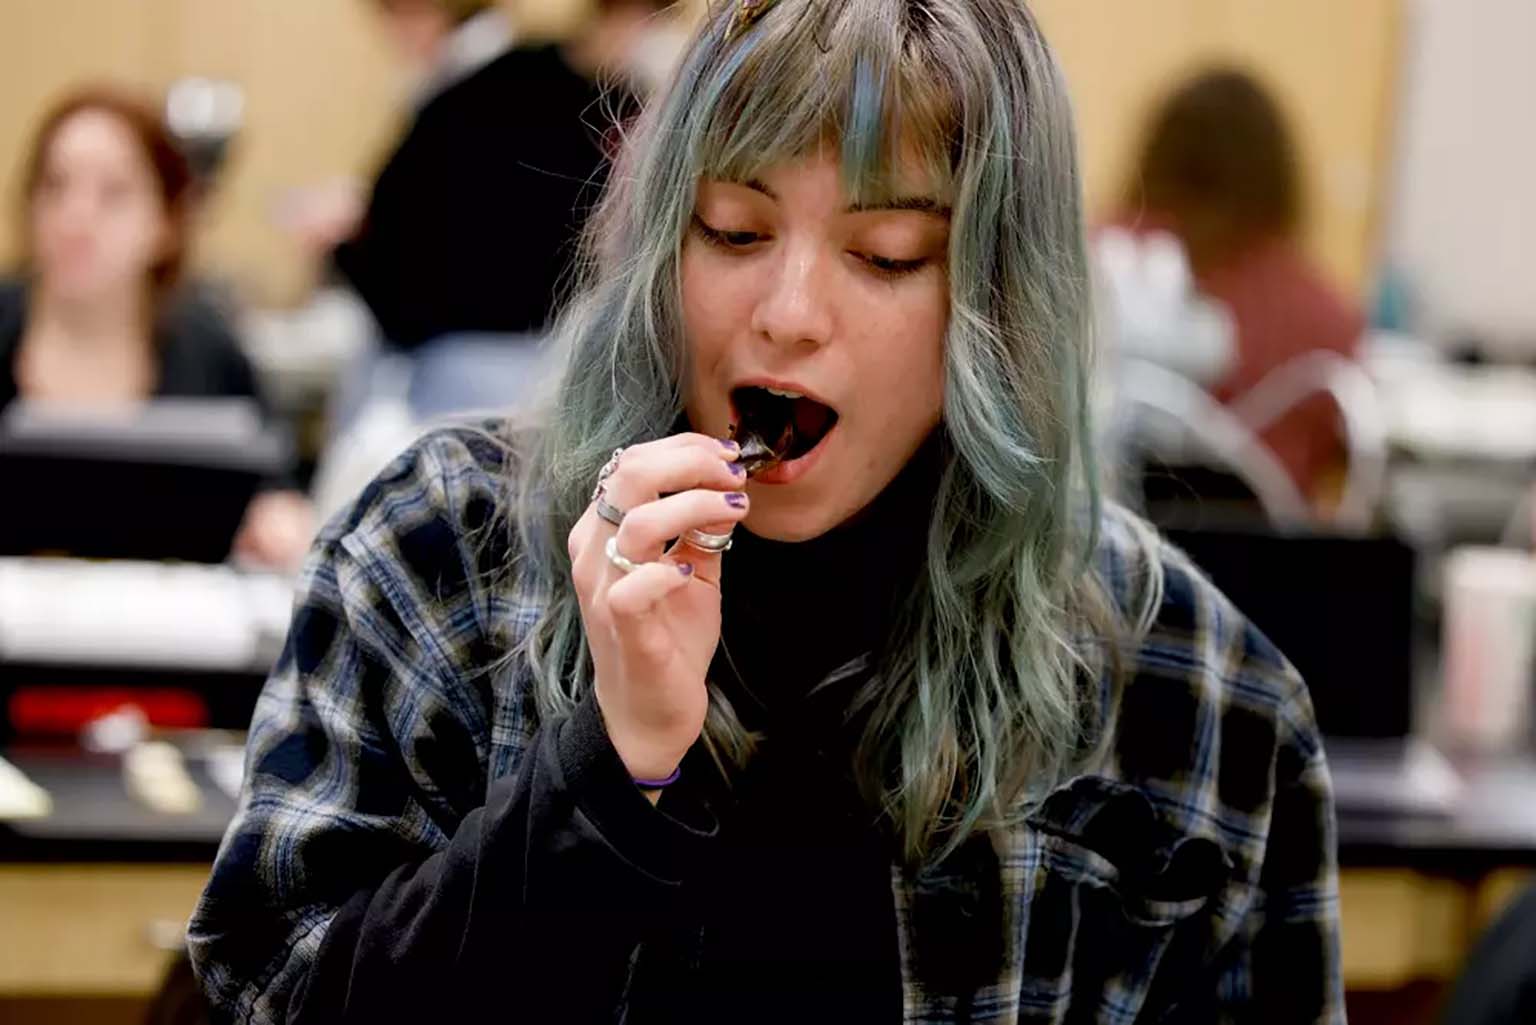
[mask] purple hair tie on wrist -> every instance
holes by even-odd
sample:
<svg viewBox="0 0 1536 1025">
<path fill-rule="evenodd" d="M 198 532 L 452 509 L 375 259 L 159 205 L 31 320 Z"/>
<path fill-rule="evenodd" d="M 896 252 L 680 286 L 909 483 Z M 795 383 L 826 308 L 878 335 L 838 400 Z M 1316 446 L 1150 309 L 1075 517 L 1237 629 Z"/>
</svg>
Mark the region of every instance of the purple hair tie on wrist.
<svg viewBox="0 0 1536 1025">
<path fill-rule="evenodd" d="M 681 775 L 681 768 L 679 767 L 666 777 L 659 779 L 647 779 L 631 777 L 634 785 L 643 790 L 656 790 L 665 788 L 677 782 Z"/>
</svg>

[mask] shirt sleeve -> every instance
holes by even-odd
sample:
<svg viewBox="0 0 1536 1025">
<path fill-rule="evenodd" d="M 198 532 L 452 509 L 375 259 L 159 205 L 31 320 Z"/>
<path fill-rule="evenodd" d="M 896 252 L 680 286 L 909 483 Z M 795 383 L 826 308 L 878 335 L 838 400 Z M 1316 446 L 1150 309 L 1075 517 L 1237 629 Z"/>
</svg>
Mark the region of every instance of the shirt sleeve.
<svg viewBox="0 0 1536 1025">
<path fill-rule="evenodd" d="M 248 746 L 246 786 L 187 936 L 194 966 L 219 1020 L 260 1023 L 475 1019 L 474 1008 L 499 1004 L 510 1022 L 609 1018 L 623 995 L 634 950 L 655 930 L 668 928 L 684 881 L 713 828 L 706 816 L 668 800 L 659 811 L 631 784 L 590 699 L 570 718 L 532 728 L 510 775 L 487 781 L 486 754 L 491 732 L 490 653 L 474 622 L 466 574 L 445 570 L 463 551 L 444 510 L 458 505 L 452 485 L 422 457 L 399 464 L 388 487 L 373 484 L 362 499 L 377 511 L 349 530 L 328 529 L 308 571 L 284 654 L 258 701 Z M 364 537 L 390 559 L 359 556 Z"/>
<path fill-rule="evenodd" d="M 1275 765 L 1275 784 L 1267 846 L 1260 871 L 1258 900 L 1234 945 L 1218 987 L 1223 1021 L 1345 1025 L 1345 1010 L 1341 965 L 1335 819 L 1331 783 L 1322 746 L 1307 693 L 1299 683 L 1297 691 L 1282 711 Z"/>
</svg>

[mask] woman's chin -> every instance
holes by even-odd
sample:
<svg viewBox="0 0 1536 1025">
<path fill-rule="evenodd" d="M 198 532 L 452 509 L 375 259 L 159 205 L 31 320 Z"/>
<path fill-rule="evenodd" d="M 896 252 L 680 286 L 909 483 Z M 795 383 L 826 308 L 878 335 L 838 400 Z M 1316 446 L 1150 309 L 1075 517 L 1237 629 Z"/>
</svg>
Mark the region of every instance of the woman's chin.
<svg viewBox="0 0 1536 1025">
<path fill-rule="evenodd" d="M 46 278 L 48 295 L 56 301 L 74 305 L 84 305 L 109 301 L 125 293 L 130 293 L 134 287 L 132 277 L 119 277 L 91 270 L 72 270 L 52 274 Z"/>
<path fill-rule="evenodd" d="M 751 533 L 766 540 L 785 542 L 800 542 L 812 540 L 835 529 L 852 518 L 866 503 L 848 495 L 830 496 L 811 493 L 794 494 L 795 489 L 772 487 L 751 488 L 751 510 L 744 524 Z"/>
<path fill-rule="evenodd" d="M 837 522 L 824 507 L 782 501 L 766 500 L 754 495 L 752 501 L 752 509 L 744 523 L 747 530 L 757 537 L 776 542 L 798 542 L 809 541 L 826 533 L 836 526 Z"/>
</svg>

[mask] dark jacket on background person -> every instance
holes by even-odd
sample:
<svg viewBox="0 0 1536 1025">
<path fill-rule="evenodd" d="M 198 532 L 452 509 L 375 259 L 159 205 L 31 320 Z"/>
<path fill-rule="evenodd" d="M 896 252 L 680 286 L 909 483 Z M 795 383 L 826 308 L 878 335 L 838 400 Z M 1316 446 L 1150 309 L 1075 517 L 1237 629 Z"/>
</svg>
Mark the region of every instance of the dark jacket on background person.
<svg viewBox="0 0 1536 1025">
<path fill-rule="evenodd" d="M 1443 1025 L 1530 1025 L 1536 1021 L 1536 887 L 1532 887 L 1503 914 L 1480 940 L 1469 958 L 1442 1020 Z"/>
<path fill-rule="evenodd" d="M 542 330 L 552 319 L 573 265 L 576 239 L 586 214 L 599 197 L 606 167 L 604 133 L 615 112 L 631 108 L 632 99 L 609 96 L 566 63 L 557 47 L 515 48 L 429 98 L 378 176 L 358 235 L 334 250 L 334 265 L 369 306 L 388 344 L 409 350 L 444 334 L 463 332 L 527 333 Z"/>
<path fill-rule="evenodd" d="M 262 402 L 255 372 L 241 348 L 229 323 L 212 303 L 189 290 L 169 304 L 156 325 L 154 336 L 159 373 L 152 398 L 205 397 L 246 397 Z M 0 411 L 19 396 L 15 365 L 27 324 L 28 288 L 23 282 L 12 280 L 0 282 Z"/>
<path fill-rule="evenodd" d="M 1130 663 L 1106 766 L 1048 794 L 1018 827 L 975 837 L 941 864 L 904 869 L 870 809 L 851 802 L 843 728 L 847 691 L 867 680 L 870 658 L 855 659 L 816 686 L 826 668 L 890 635 L 888 599 L 918 567 L 890 565 L 902 538 L 924 537 L 932 479 L 911 463 L 858 523 L 798 546 L 744 537 L 726 558 L 722 645 L 745 669 L 711 676 L 764 734 L 762 754 L 724 791 L 701 744 L 684 760 L 682 778 L 653 808 L 629 778 L 590 695 L 566 720 L 541 722 L 525 663 L 505 657 L 526 639 L 541 610 L 538 583 L 519 576 L 516 542 L 501 513 L 519 456 L 481 431 L 435 432 L 394 462 L 321 535 L 304 575 L 288 644 L 258 704 L 250 732 L 246 788 L 187 936 L 193 963 L 222 1020 L 256 1023 L 501 1019 L 534 1022 L 998 1022 L 1134 1021 L 1342 1023 L 1334 821 L 1325 757 L 1305 686 L 1277 651 L 1174 549 L 1160 550 L 1166 583 L 1155 621 Z M 1146 559 L 1125 513 L 1107 509 L 1095 564 L 1121 610 L 1132 608 Z M 761 628 L 781 621 L 789 591 L 797 610 L 789 637 Z M 1109 679 L 1096 681 L 1105 706 L 1115 700 Z"/>
</svg>

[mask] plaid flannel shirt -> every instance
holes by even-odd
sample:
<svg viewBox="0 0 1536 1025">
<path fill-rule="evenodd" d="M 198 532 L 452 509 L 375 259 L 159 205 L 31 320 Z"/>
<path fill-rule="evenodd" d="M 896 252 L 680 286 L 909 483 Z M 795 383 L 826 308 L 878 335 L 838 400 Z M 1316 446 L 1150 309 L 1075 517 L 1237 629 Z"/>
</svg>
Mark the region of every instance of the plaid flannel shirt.
<svg viewBox="0 0 1536 1025">
<path fill-rule="evenodd" d="M 1306 689 L 1286 661 L 1176 550 L 1162 547 L 1165 592 L 1154 623 L 1130 666 L 1107 764 L 1052 791 L 1020 828 L 988 838 L 981 886 L 972 867 L 947 863 L 915 874 L 892 867 L 906 1023 L 1209 1021 L 1342 1022 L 1334 824 L 1328 772 Z M 250 733 L 245 791 L 188 934 L 195 967 L 220 1014 L 239 1021 L 278 1022 L 313 961 L 332 916 L 358 890 L 381 880 L 404 857 L 425 858 L 446 845 L 463 816 L 484 802 L 490 783 L 517 771 L 540 728 L 523 671 L 501 658 L 538 616 L 538 603 L 507 569 L 511 538 L 496 516 L 507 481 L 507 451 L 475 431 L 451 429 L 432 434 L 398 459 L 322 534 L 306 570 L 286 650 L 259 700 Z M 969 921 L 1003 922 L 1005 955 L 979 979 L 945 986 L 924 963 Z M 1097 567 L 1116 598 L 1127 598 L 1141 559 L 1122 511 L 1106 514 Z M 975 901 L 1001 901 L 1001 914 L 976 914 Z"/>
</svg>

